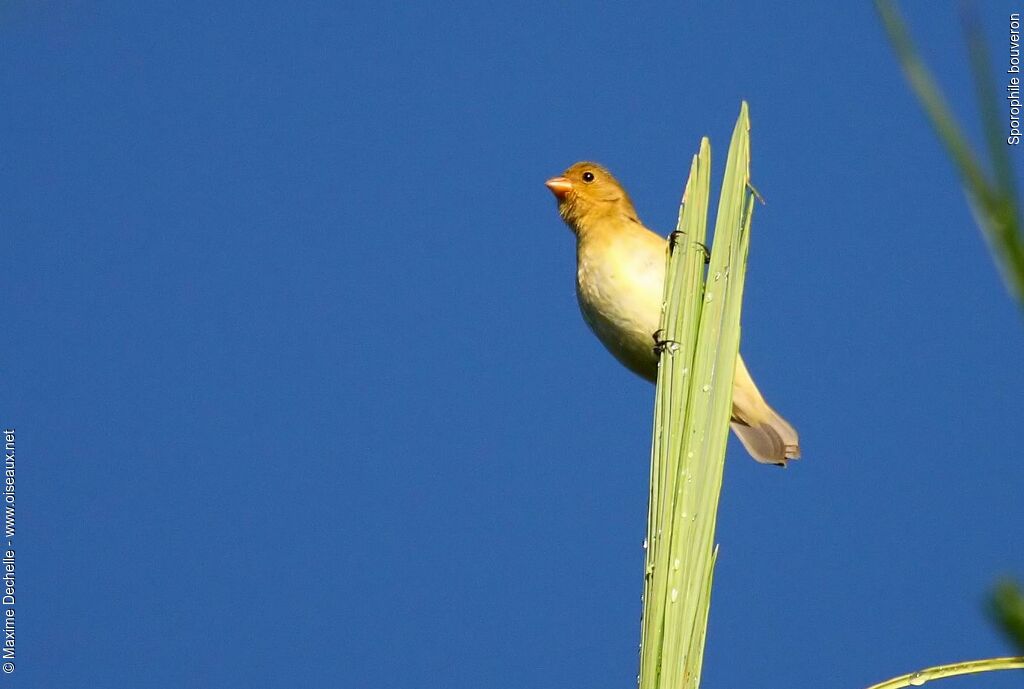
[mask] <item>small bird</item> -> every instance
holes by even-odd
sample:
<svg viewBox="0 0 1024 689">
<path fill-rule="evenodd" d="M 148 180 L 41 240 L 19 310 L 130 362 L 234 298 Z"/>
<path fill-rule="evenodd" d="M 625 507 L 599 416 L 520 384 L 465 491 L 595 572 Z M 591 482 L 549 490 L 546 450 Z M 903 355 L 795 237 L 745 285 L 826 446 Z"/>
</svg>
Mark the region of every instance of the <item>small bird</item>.
<svg viewBox="0 0 1024 689">
<path fill-rule="evenodd" d="M 577 162 L 561 175 L 547 180 L 546 185 L 557 198 L 559 214 L 576 236 L 577 252 L 576 292 L 583 318 L 604 346 L 631 371 L 652 382 L 656 381 L 659 357 L 655 351 L 653 338 L 660 325 L 666 260 L 667 240 L 642 224 L 628 194 L 607 169 L 593 162 Z M 785 466 L 786 462 L 800 457 L 799 439 L 796 430 L 767 404 L 751 377 L 742 359 L 738 357 L 734 374 L 732 428 L 753 458 L 759 462 Z"/>
</svg>

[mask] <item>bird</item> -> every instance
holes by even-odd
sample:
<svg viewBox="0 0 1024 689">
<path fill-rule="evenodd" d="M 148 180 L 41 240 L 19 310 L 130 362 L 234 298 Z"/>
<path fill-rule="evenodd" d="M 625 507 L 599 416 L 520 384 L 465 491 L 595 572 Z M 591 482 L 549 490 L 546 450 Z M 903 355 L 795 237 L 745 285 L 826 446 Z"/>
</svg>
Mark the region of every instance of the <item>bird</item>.
<svg viewBox="0 0 1024 689">
<path fill-rule="evenodd" d="M 556 198 L 560 216 L 576 236 L 576 290 L 578 302 L 584 320 L 606 349 L 628 369 L 650 382 L 656 382 L 659 358 L 654 346 L 660 324 L 666 263 L 667 239 L 646 227 L 641 221 L 627 191 L 606 168 L 594 162 L 583 161 L 573 164 L 560 175 L 547 180 L 545 184 Z M 790 460 L 800 458 L 799 438 L 795 429 L 767 403 L 754 382 L 742 358 L 738 355 L 734 375 L 731 426 L 748 453 L 758 462 L 783 466 Z"/>
</svg>

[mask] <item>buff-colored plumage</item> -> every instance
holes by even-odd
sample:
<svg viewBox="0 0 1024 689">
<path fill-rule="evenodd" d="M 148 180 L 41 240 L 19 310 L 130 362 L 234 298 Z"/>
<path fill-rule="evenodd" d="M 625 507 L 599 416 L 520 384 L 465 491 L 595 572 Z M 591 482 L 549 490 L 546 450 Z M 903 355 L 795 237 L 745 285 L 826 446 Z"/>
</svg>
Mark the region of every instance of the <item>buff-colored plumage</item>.
<svg viewBox="0 0 1024 689">
<path fill-rule="evenodd" d="M 569 167 L 562 176 L 549 180 L 547 185 L 558 198 L 559 213 L 577 237 L 577 296 L 584 319 L 606 348 L 629 369 L 652 382 L 656 381 L 658 357 L 654 351 L 653 335 L 659 329 L 666 257 L 666 239 L 643 226 L 627 193 L 606 169 L 594 163 L 582 162 Z M 754 383 L 742 359 L 738 357 L 733 390 L 733 428 L 748 451 L 757 461 L 781 465 L 800 456 L 798 435 L 792 427 L 768 405 Z"/>
</svg>

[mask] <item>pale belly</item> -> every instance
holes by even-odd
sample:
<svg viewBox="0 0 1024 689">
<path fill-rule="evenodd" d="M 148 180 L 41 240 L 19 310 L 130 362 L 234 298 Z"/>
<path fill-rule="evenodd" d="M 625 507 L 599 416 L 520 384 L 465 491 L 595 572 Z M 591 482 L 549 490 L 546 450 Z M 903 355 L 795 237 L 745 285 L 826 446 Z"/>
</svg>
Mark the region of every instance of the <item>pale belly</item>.
<svg viewBox="0 0 1024 689">
<path fill-rule="evenodd" d="M 625 366 L 650 381 L 656 380 L 658 358 L 653 349 L 655 342 L 653 336 L 660 324 L 665 264 L 665 241 L 654 234 L 647 237 L 620 237 L 608 242 L 581 243 L 578 247 L 577 296 L 584 319 L 606 348 Z"/>
</svg>

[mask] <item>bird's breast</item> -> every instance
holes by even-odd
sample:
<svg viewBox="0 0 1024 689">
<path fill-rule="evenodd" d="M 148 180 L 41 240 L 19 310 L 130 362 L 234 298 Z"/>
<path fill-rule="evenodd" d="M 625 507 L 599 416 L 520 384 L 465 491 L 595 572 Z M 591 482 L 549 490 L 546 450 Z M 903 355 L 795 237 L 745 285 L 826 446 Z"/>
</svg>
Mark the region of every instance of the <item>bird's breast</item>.
<svg viewBox="0 0 1024 689">
<path fill-rule="evenodd" d="M 638 374 L 652 380 L 657 376 L 657 357 L 653 351 L 653 336 L 660 322 L 665 264 L 665 241 L 652 233 L 648 235 L 589 238 L 579 241 L 577 249 L 577 296 L 584 319 L 603 344 L 619 361 Z"/>
</svg>

